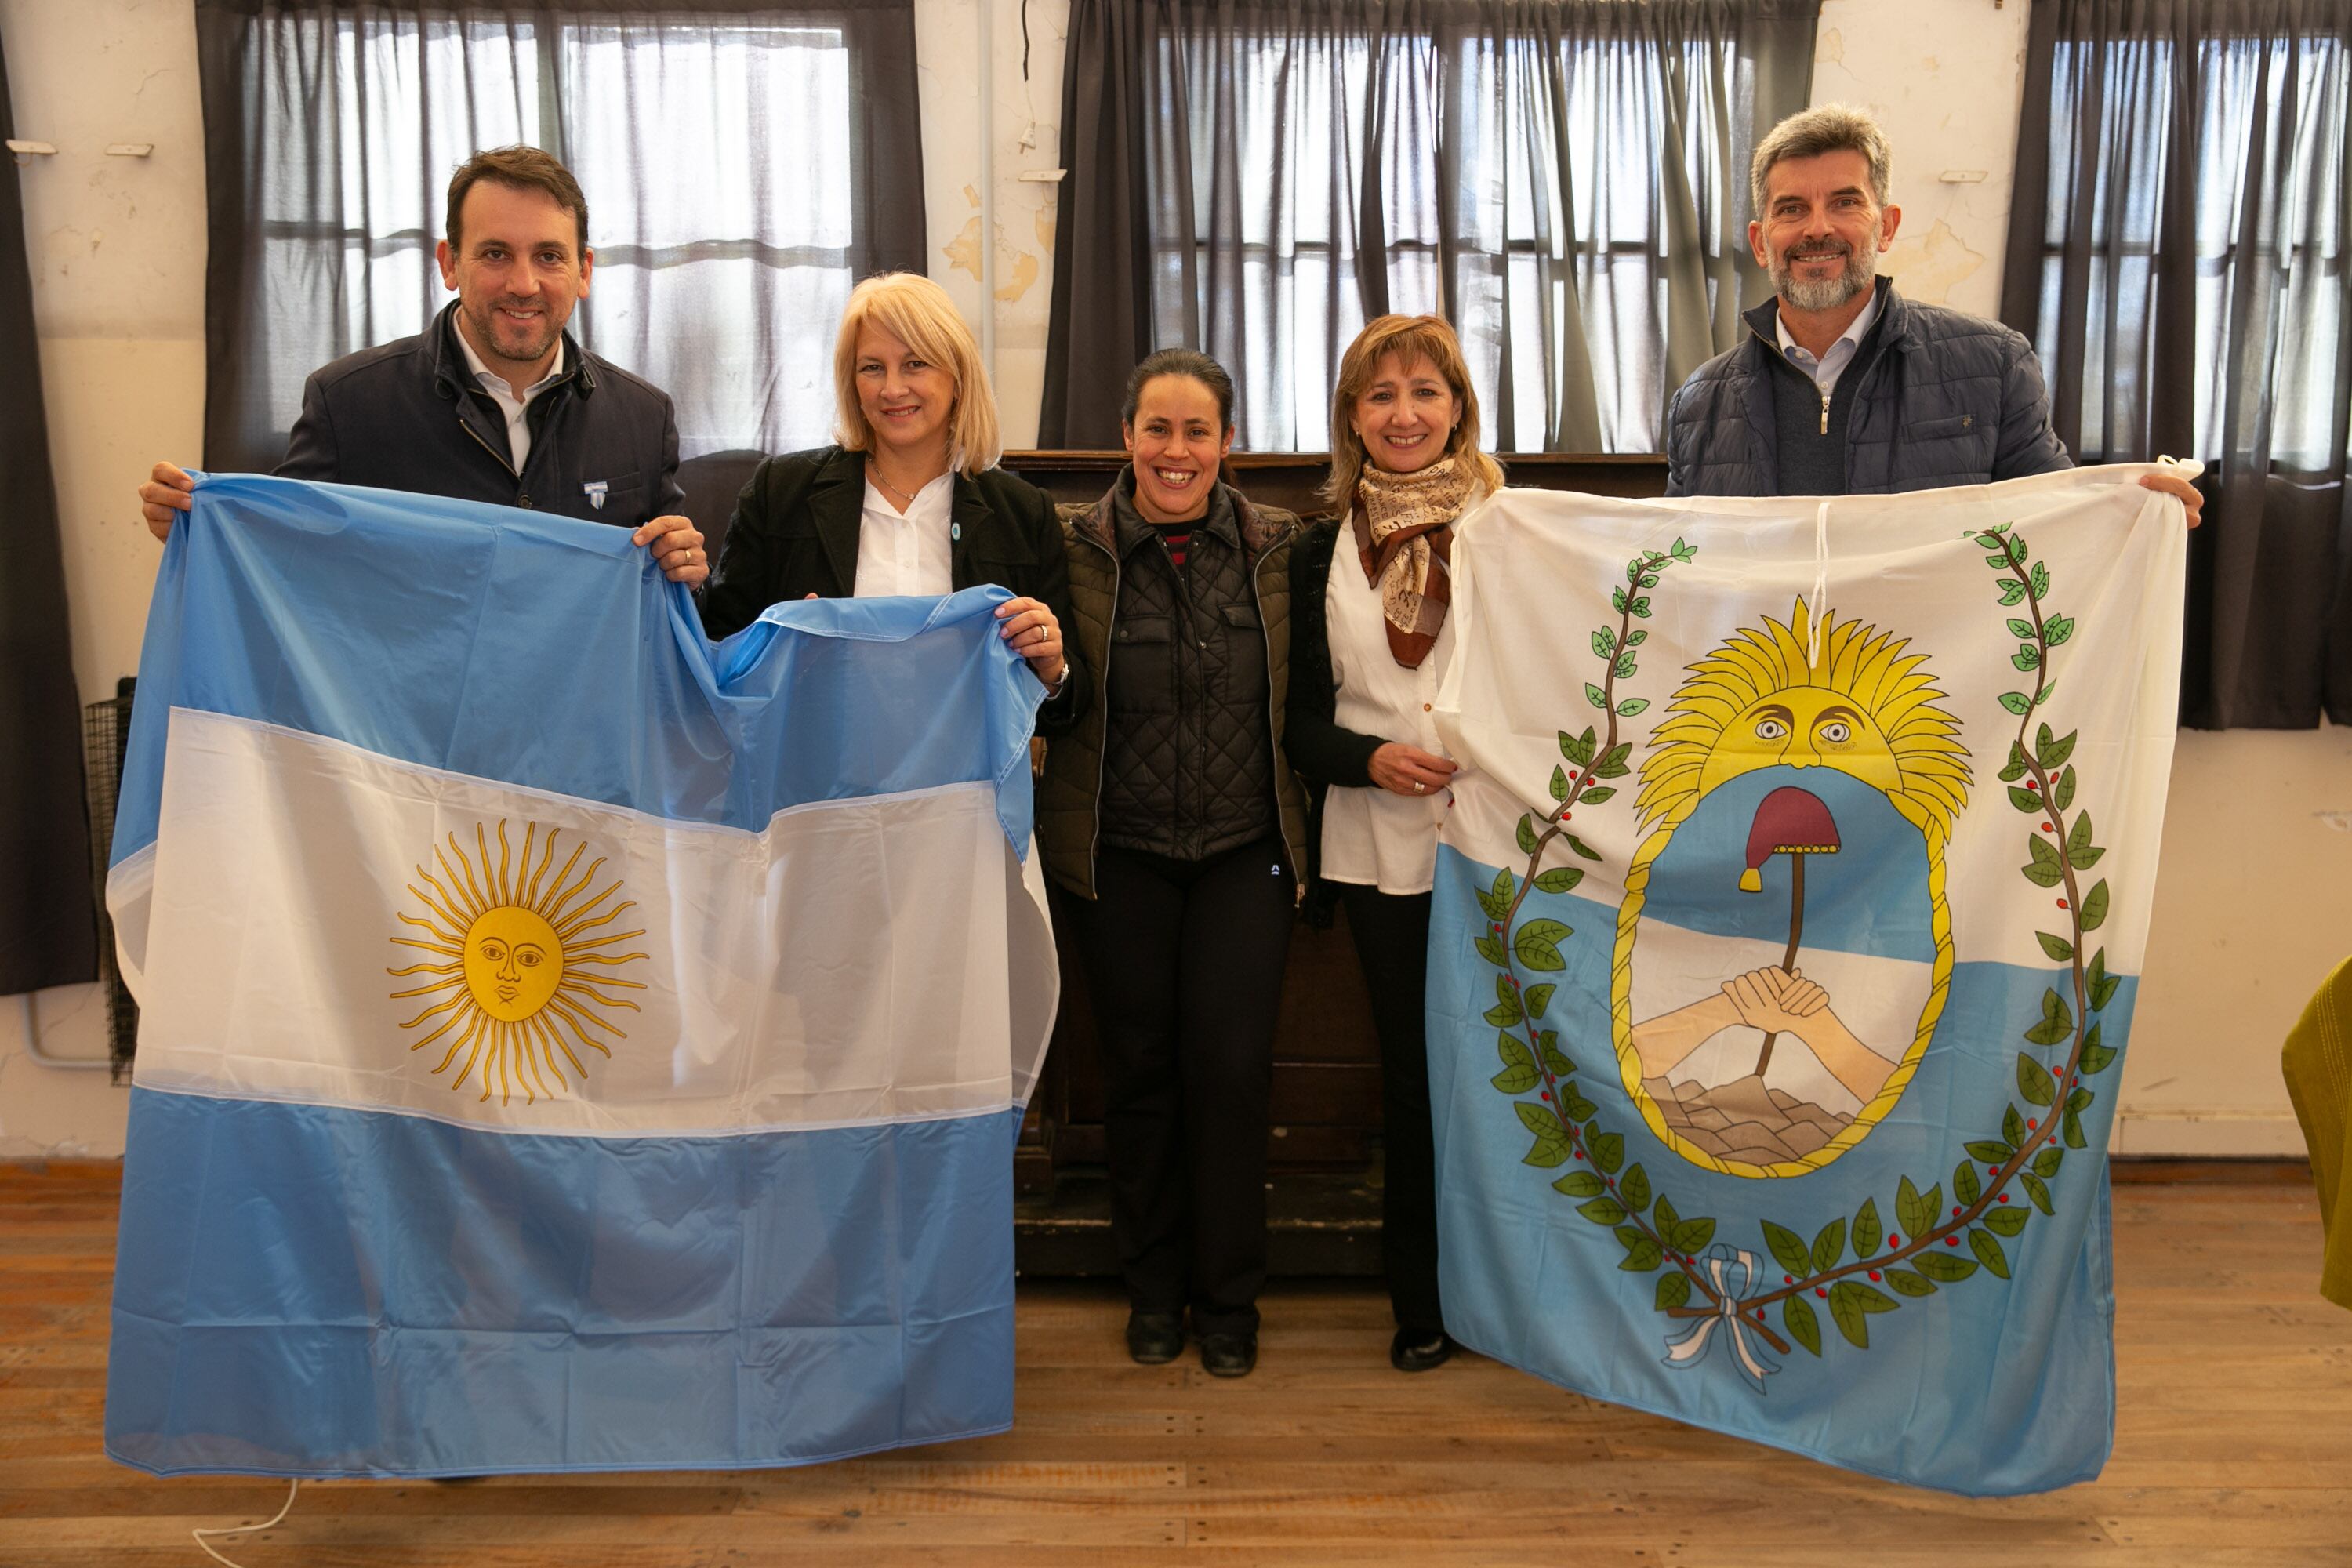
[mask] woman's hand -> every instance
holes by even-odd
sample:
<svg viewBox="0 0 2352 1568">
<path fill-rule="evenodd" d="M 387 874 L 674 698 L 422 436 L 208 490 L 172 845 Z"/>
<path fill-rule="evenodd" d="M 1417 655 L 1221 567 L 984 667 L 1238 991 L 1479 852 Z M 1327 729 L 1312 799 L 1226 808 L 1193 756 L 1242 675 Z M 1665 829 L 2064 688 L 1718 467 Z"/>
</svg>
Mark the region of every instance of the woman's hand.
<svg viewBox="0 0 2352 1568">
<path fill-rule="evenodd" d="M 669 580 L 697 587 L 709 576 L 709 567 L 704 547 L 704 536 L 684 516 L 669 515 L 655 518 L 634 531 L 633 542 L 646 548 L 656 564 Z"/>
<path fill-rule="evenodd" d="M 1391 742 L 1382 743 L 1371 755 L 1368 767 L 1373 783 L 1384 790 L 1408 796 L 1425 795 L 1444 788 L 1456 770 L 1455 763 L 1402 742 Z"/>
<path fill-rule="evenodd" d="M 177 515 L 192 509 L 193 477 L 168 461 L 154 464 L 148 482 L 139 487 L 142 514 L 151 531 L 158 540 L 166 540 Z"/>
<path fill-rule="evenodd" d="M 1061 627 L 1052 610 L 1038 600 L 1019 596 L 1001 605 L 995 614 L 1002 624 L 1000 634 L 1028 663 L 1031 671 L 1049 690 L 1060 681 L 1066 668 Z"/>
</svg>

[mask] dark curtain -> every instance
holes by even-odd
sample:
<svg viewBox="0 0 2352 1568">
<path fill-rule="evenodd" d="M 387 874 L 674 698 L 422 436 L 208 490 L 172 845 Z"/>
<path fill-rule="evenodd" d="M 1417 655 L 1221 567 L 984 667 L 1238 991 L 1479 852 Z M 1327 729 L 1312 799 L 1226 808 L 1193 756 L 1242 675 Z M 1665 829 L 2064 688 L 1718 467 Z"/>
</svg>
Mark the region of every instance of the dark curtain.
<svg viewBox="0 0 2352 1568">
<path fill-rule="evenodd" d="M 1443 313 L 1462 335 L 1495 447 L 1508 450 L 1655 451 L 1665 401 L 1693 368 L 1736 341 L 1741 302 L 1769 289 L 1745 247 L 1747 158 L 1757 137 L 1808 100 L 1817 0 L 1073 0 L 1065 79 L 1062 187 L 1040 444 L 1116 446 L 1119 394 L 1134 361 L 1160 345 L 1197 345 L 1235 374 L 1240 445 L 1261 450 L 1320 449 L 1328 441 L 1328 394 L 1341 353 L 1366 319 L 1387 311 Z"/>
<path fill-rule="evenodd" d="M 97 941 L 77 689 L 71 664 L 66 591 L 18 176 L 14 159 L 0 153 L 0 364 L 14 366 L 0 384 L 0 995 L 96 979 Z M 5 58 L 0 57 L 0 140 L 14 134 Z"/>
<path fill-rule="evenodd" d="M 218 468 L 268 468 L 281 457 L 307 374 L 340 354 L 418 331 L 446 300 L 434 259 L 450 173 L 475 151 L 520 142 L 543 146 L 568 163 L 585 193 L 595 269 L 572 328 L 583 344 L 667 390 L 676 401 L 684 458 L 730 449 L 780 450 L 824 442 L 833 419 L 832 341 L 849 288 L 875 270 L 925 268 L 925 228 L 912 0 L 823 5 L 753 0 L 540 7 L 430 1 L 198 0 L 197 22 L 209 190 L 205 463 Z"/>
<path fill-rule="evenodd" d="M 2352 390 L 2352 0 L 2037 0 L 2032 12 L 2002 311 L 2006 321 L 2032 336 L 2048 368 L 2056 431 L 2084 463 L 2193 456 L 2207 464 L 2205 523 L 2193 537 L 2182 719 L 2194 727 L 2309 728 L 2326 715 L 2352 724 L 2352 500 L 2345 486 Z"/>
</svg>

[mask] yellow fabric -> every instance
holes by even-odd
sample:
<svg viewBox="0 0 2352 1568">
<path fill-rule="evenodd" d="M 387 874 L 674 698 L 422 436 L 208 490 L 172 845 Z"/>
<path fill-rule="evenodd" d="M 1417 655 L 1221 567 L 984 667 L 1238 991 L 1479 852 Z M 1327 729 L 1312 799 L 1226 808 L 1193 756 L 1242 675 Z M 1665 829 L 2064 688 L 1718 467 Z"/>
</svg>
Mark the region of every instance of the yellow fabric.
<svg viewBox="0 0 2352 1568">
<path fill-rule="evenodd" d="M 2320 1202 L 2325 1241 L 2320 1292 L 2329 1300 L 2352 1310 L 2352 959 L 2346 960 L 2325 982 L 2286 1038 L 2282 1063 L 2289 1092 L 2308 1145 Z"/>
</svg>

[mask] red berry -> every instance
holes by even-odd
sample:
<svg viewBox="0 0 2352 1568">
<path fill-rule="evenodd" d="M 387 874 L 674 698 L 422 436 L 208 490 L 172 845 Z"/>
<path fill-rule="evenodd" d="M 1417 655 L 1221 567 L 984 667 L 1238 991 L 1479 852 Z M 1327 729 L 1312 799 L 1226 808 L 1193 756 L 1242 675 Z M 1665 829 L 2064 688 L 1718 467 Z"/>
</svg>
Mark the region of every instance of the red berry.
<svg viewBox="0 0 2352 1568">
<path fill-rule="evenodd" d="M 1964 1210 L 1962 1206 L 1955 1206 L 1952 1212 L 1956 1217 L 1963 1214 Z"/>
<path fill-rule="evenodd" d="M 1956 1237 L 1946 1237 L 1947 1246 L 1957 1247 L 1958 1244 Z"/>
<path fill-rule="evenodd" d="M 1757 1320 L 1760 1321 L 1765 1319 L 1765 1311 L 1761 1309 L 1757 1309 L 1755 1315 Z"/>
<path fill-rule="evenodd" d="M 2056 900 L 2056 906 L 2061 910 L 2065 910 L 2069 908 L 2068 902 L 2065 899 L 2062 898 Z"/>
<path fill-rule="evenodd" d="M 1988 1174 L 1994 1177 L 1998 1177 L 2000 1173 L 1999 1166 L 1988 1165 Z"/>
<path fill-rule="evenodd" d="M 1560 815 L 1560 820 L 1564 821 L 1570 819 L 1572 814 L 1564 809 Z"/>
<path fill-rule="evenodd" d="M 1819 1298 L 1826 1299 L 1827 1293 L 1824 1289 L 1815 1288 L 1814 1294 Z"/>
<path fill-rule="evenodd" d="M 2038 1121 L 2029 1120 L 2026 1124 L 2030 1131 L 2033 1131 L 2038 1130 Z"/>
<path fill-rule="evenodd" d="M 2038 791 L 2040 786 L 2037 780 L 2030 778 L 2025 781 L 2025 787 L 2030 791 Z"/>
<path fill-rule="evenodd" d="M 1540 1098 L 1547 1101 L 1550 1101 L 1553 1098 L 1552 1092 L 1548 1089 L 1542 1091 Z"/>
<path fill-rule="evenodd" d="M 2009 1194 L 2004 1192 L 1999 1194 L 1997 1201 L 2001 1204 L 2007 1204 L 2010 1200 Z"/>
<path fill-rule="evenodd" d="M 1886 1246 L 1891 1250 L 1900 1247 L 1901 1237 L 1895 1235 L 1890 1235 L 1886 1240 Z"/>
<path fill-rule="evenodd" d="M 1586 1157 L 1584 1152 L 1581 1149 L 1578 1149 L 1575 1152 L 1575 1158 L 1580 1161 L 1583 1161 Z"/>
<path fill-rule="evenodd" d="M 2048 832 L 2054 832 L 2054 828 L 2053 824 L 2045 821 L 2041 826 L 2042 831 Z"/>
<path fill-rule="evenodd" d="M 1874 1281 L 1879 1281 L 1883 1279 L 1880 1271 L 1874 1269 L 1869 1272 L 1869 1278 Z"/>
<path fill-rule="evenodd" d="M 1793 1284 L 1793 1279 L 1792 1276 L 1784 1274 L 1784 1284 Z"/>
</svg>

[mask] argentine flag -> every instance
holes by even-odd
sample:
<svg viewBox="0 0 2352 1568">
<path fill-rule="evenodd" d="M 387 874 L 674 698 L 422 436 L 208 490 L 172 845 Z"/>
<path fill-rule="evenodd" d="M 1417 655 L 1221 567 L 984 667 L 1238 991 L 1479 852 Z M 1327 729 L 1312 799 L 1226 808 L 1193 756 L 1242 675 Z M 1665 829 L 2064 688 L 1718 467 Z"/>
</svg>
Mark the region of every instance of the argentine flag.
<svg viewBox="0 0 2352 1568">
<path fill-rule="evenodd" d="M 779 1466 L 1003 1430 L 1013 1413 L 1012 1145 L 1053 1021 L 1058 975 L 1029 845 L 1028 742 L 1039 687 L 996 636 L 994 588 L 942 598 L 793 603 L 719 646 L 624 531 L 468 503 L 259 478 L 205 477 L 166 550 L 150 616 L 108 889 L 124 970 L 143 1009 L 123 1188 L 106 1419 L 108 1452 L 141 1468 L 316 1477 Z"/>
</svg>

